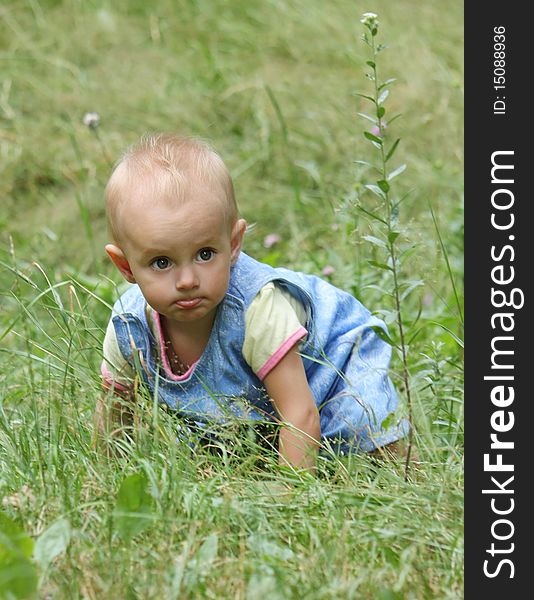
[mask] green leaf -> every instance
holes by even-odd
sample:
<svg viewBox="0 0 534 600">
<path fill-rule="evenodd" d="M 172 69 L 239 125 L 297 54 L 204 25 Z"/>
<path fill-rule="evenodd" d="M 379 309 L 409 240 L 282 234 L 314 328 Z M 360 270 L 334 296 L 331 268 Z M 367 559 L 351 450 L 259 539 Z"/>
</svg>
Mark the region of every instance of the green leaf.
<svg viewBox="0 0 534 600">
<path fill-rule="evenodd" d="M 384 144 L 383 143 L 383 140 L 369 132 L 365 131 L 364 134 L 365 137 L 370 140 L 380 145 Z"/>
<path fill-rule="evenodd" d="M 412 335 L 409 339 L 407 343 L 407 346 L 410 346 L 413 342 L 423 330 L 423 327 L 419 327 Z"/>
<path fill-rule="evenodd" d="M 385 89 L 379 97 L 377 103 L 379 105 L 383 103 L 387 98 L 389 95 L 389 90 Z"/>
<path fill-rule="evenodd" d="M 414 280 L 416 281 L 408 282 L 407 287 L 402 293 L 400 296 L 401 301 L 405 299 L 413 290 L 424 285 L 424 282 L 421 280 Z"/>
<path fill-rule="evenodd" d="M 370 61 L 372 60 L 366 61 L 366 64 L 372 68 L 374 69 L 376 68 L 376 64 L 372 61 Z"/>
<path fill-rule="evenodd" d="M 376 125 L 376 119 L 364 113 L 362 113 L 358 112 L 357 115 L 369 121 L 375 125 Z"/>
<path fill-rule="evenodd" d="M 387 222 L 382 218 L 378 215 L 370 211 L 369 211 L 360 205 L 358 205 L 357 208 L 360 211 L 374 219 L 384 224 L 385 225 L 387 225 Z"/>
<path fill-rule="evenodd" d="M 371 184 L 367 184 L 364 186 L 367 190 L 368 189 L 384 200 L 386 199 L 384 192 L 376 185 Z"/>
<path fill-rule="evenodd" d="M 393 144 L 389 151 L 388 152 L 385 159 L 386 162 L 392 157 L 400 141 L 400 138 L 398 138 Z"/>
<path fill-rule="evenodd" d="M 371 265 L 377 268 L 385 270 L 392 271 L 392 268 L 386 264 L 385 263 L 381 263 L 373 260 L 368 260 L 367 262 Z"/>
<path fill-rule="evenodd" d="M 367 235 L 363 236 L 363 238 L 367 241 L 368 241 L 374 245 L 378 246 L 382 248 L 387 248 L 387 247 L 386 243 L 382 240 L 373 236 Z"/>
<path fill-rule="evenodd" d="M 376 333 L 378 337 L 393 347 L 397 347 L 394 341 L 392 340 L 388 334 L 382 327 L 378 326 L 370 326 L 371 329 Z"/>
<path fill-rule="evenodd" d="M 321 182 L 321 174 L 317 165 L 314 161 L 294 161 L 294 165 L 302 169 L 308 174 L 315 184 L 319 185 Z"/>
<path fill-rule="evenodd" d="M 393 310 L 380 309 L 378 316 L 388 325 L 388 326 L 393 324 L 396 323 L 397 315 L 397 313 Z"/>
<path fill-rule="evenodd" d="M 0 562 L 0 598 L 19 599 L 25 599 L 34 596 L 38 586 L 38 579 L 35 567 L 29 560 L 19 555 L 12 554 L 5 557 Z"/>
<path fill-rule="evenodd" d="M 400 232 L 394 231 L 390 231 L 388 235 L 388 240 L 390 243 L 394 243 L 397 238 L 400 234 Z"/>
<path fill-rule="evenodd" d="M 44 570 L 56 557 L 66 551 L 71 539 L 71 528 L 70 523 L 67 518 L 62 518 L 54 523 L 42 533 L 36 542 L 33 554 L 34 558 Z"/>
<path fill-rule="evenodd" d="M 275 95 L 269 86 L 265 84 L 265 89 L 276 114 L 282 133 L 283 138 L 287 146 L 288 138 L 288 134 L 287 125 L 284 118 L 282 111 Z"/>
<path fill-rule="evenodd" d="M 359 93 L 356 93 L 355 95 L 362 98 L 366 99 L 370 101 L 374 104 L 376 104 L 375 98 L 374 98 L 371 96 Z"/>
<path fill-rule="evenodd" d="M 397 80 L 394 78 L 390 78 L 378 86 L 378 91 L 382 90 L 385 87 L 395 82 Z"/>
<path fill-rule="evenodd" d="M 400 113 L 390 118 L 388 124 L 391 125 L 394 121 L 402 116 L 402 114 Z"/>
<path fill-rule="evenodd" d="M 366 161 L 358 160 L 354 161 L 355 164 L 358 164 L 373 168 L 374 168 L 374 165 Z"/>
<path fill-rule="evenodd" d="M 30 558 L 32 554 L 34 543 L 31 537 L 28 536 L 16 522 L 11 519 L 4 513 L 0 511 L 0 535 L 2 536 L 0 539 L 0 562 L 2 561 L 4 551 L 9 553 L 12 550 L 7 550 L 8 547 L 18 554 L 25 558 Z M 2 540 L 4 541 L 4 545 L 2 545 Z"/>
<path fill-rule="evenodd" d="M 381 106 L 379 106 L 377 110 L 377 116 L 378 118 L 382 118 L 385 114 L 386 111 L 385 107 Z"/>
<path fill-rule="evenodd" d="M 396 169 L 387 175 L 387 180 L 390 181 L 395 177 L 405 171 L 406 167 L 406 164 L 402 164 Z"/>
<path fill-rule="evenodd" d="M 113 513 L 114 519 L 114 527 L 122 538 L 128 541 L 148 527 L 152 521 L 151 517 L 152 509 L 152 498 L 148 491 L 148 481 L 145 473 L 138 473 L 129 476 L 124 479 L 118 491 L 116 505 Z"/>
<path fill-rule="evenodd" d="M 451 282 L 459 317 L 463 326 L 464 320 L 462 306 L 459 297 L 455 283 L 455 279 L 453 274 L 449 260 L 449 254 L 445 245 L 443 241 L 436 217 L 433 210 L 431 202 L 429 202 L 429 206 L 434 225 L 446 264 L 450 282 Z"/>
<path fill-rule="evenodd" d="M 381 427 L 382 432 L 390 428 L 390 426 L 394 424 L 395 418 L 396 418 L 394 413 L 390 413 L 382 422 L 380 427 Z"/>
<path fill-rule="evenodd" d="M 390 187 L 386 180 L 380 180 L 378 182 L 377 180 L 377 185 L 384 193 L 388 193 L 390 189 Z"/>
<path fill-rule="evenodd" d="M 450 334 L 450 335 L 457 344 L 463 349 L 464 347 L 464 341 L 459 338 L 456 334 L 443 324 L 433 320 L 430 320 L 429 323 L 432 323 L 440 327 L 445 331 Z"/>
<path fill-rule="evenodd" d="M 34 595 L 38 586 L 38 579 L 35 567 L 29 560 L 33 549 L 33 540 L 13 521 L 0 511 L 0 598 L 24 599 Z"/>
</svg>

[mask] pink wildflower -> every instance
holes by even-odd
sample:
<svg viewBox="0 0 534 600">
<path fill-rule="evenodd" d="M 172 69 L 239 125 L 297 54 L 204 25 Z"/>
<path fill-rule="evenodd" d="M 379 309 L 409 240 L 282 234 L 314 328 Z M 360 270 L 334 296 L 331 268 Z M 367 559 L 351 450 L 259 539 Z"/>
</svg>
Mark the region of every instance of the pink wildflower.
<svg viewBox="0 0 534 600">
<path fill-rule="evenodd" d="M 382 121 L 381 126 L 382 124 L 382 134 L 380 128 L 376 125 L 371 128 L 370 133 L 375 136 L 378 137 L 382 137 L 382 135 L 387 127 L 386 121 Z"/>
<path fill-rule="evenodd" d="M 434 295 L 429 292 L 426 292 L 423 297 L 423 299 L 422 301 L 424 306 L 429 306 L 433 304 Z"/>
<path fill-rule="evenodd" d="M 275 233 L 272 233 L 267 235 L 264 239 L 264 240 L 263 244 L 265 248 L 269 249 L 276 245 L 277 243 L 281 241 L 281 236 Z"/>
<path fill-rule="evenodd" d="M 322 275 L 326 277 L 330 276 L 335 272 L 335 268 L 331 265 L 327 265 L 323 268 L 322 273 Z"/>
</svg>

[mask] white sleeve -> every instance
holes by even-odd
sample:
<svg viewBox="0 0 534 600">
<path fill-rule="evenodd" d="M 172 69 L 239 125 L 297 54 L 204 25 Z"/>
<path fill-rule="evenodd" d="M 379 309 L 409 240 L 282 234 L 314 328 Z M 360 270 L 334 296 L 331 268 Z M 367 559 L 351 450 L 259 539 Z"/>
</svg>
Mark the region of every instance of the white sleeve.
<svg viewBox="0 0 534 600">
<path fill-rule="evenodd" d="M 306 312 L 302 304 L 287 291 L 273 283 L 269 283 L 261 289 L 252 302 L 245 315 L 245 337 L 243 347 L 243 358 L 261 380 L 270 372 L 291 349 L 307 335 L 306 325 Z"/>
</svg>

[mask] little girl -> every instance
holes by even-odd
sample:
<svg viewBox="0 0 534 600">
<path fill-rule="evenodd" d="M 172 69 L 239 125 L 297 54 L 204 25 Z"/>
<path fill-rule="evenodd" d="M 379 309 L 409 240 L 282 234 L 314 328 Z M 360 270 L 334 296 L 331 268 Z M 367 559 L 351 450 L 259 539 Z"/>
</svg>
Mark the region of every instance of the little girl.
<svg viewBox="0 0 534 600">
<path fill-rule="evenodd" d="M 133 402 L 133 381 L 139 376 L 145 387 L 170 409 L 200 425 L 234 419 L 281 423 L 278 446 L 281 463 L 312 469 L 318 449 L 326 442 L 336 449 L 370 451 L 399 439 L 406 433 L 406 422 L 383 428 L 384 421 L 397 408 L 397 398 L 387 373 L 391 349 L 372 329 L 386 326 L 349 294 L 316 277 L 260 263 L 241 251 L 246 224 L 238 214 L 231 178 L 221 158 L 204 142 L 167 135 L 147 136 L 118 162 L 105 189 L 106 209 L 112 241 L 105 250 L 131 286 L 116 302 L 105 336 L 102 373 L 105 386 Z M 100 403 L 100 417 L 106 420 L 104 401 Z"/>
</svg>

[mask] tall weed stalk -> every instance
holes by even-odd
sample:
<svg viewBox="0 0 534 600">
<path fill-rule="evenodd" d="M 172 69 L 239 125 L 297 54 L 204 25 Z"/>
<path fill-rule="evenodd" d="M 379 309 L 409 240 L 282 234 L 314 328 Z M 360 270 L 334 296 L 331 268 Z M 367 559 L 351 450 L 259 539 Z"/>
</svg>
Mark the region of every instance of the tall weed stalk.
<svg viewBox="0 0 534 600">
<path fill-rule="evenodd" d="M 359 210 L 367 215 L 375 225 L 374 229 L 380 237 L 368 235 L 363 238 L 375 246 L 384 259 L 370 261 L 373 266 L 384 271 L 390 275 L 392 282 L 391 296 L 393 300 L 394 318 L 398 333 L 398 342 L 395 342 L 379 328 L 375 332 L 399 350 L 402 364 L 402 377 L 407 403 L 408 417 L 410 425 L 408 447 L 405 465 L 405 479 L 407 479 L 413 445 L 413 406 L 410 377 L 408 365 L 408 340 L 402 308 L 403 299 L 423 282 L 417 281 L 402 281 L 401 268 L 403 261 L 411 247 L 404 248 L 400 246 L 402 232 L 399 223 L 399 208 L 405 197 L 399 198 L 394 194 L 392 181 L 406 169 L 405 163 L 392 170 L 390 162 L 399 146 L 400 138 L 389 144 L 386 141 L 386 126 L 390 137 L 389 127 L 400 115 L 395 115 L 385 120 L 386 110 L 385 103 L 389 95 L 391 85 L 396 79 L 381 80 L 379 76 L 378 63 L 379 54 L 387 47 L 376 42 L 379 26 L 378 16 L 374 13 L 364 13 L 360 20 L 364 28 L 363 40 L 369 50 L 370 60 L 365 61 L 370 70 L 366 75 L 372 86 L 371 94 L 358 93 L 359 96 L 372 105 L 372 114 L 358 113 L 360 117 L 372 124 L 371 131 L 364 131 L 364 136 L 373 148 L 376 158 L 374 162 L 362 161 L 357 162 L 371 169 L 377 176 L 374 182 L 366 184 L 365 188 L 379 198 L 380 202 L 378 209 L 370 210 L 362 205 L 358 206 Z"/>
</svg>

